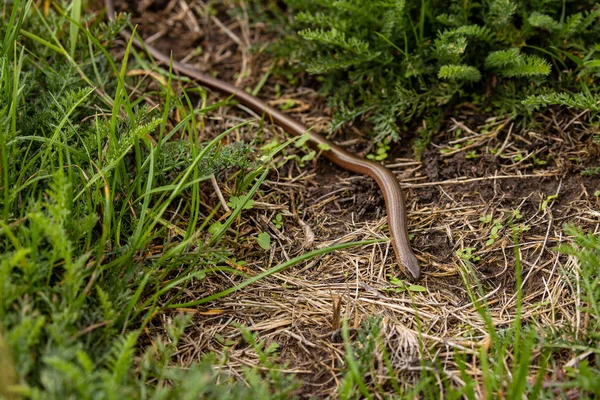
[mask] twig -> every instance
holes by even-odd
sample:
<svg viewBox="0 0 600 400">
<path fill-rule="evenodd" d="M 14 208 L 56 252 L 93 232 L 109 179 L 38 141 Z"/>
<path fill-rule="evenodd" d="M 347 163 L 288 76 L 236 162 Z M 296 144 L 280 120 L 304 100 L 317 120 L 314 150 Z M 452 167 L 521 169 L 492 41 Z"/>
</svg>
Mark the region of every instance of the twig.
<svg viewBox="0 0 600 400">
<path fill-rule="evenodd" d="M 213 186 L 221 204 L 227 213 L 231 213 L 231 209 L 228 206 L 226 201 L 225 200 L 219 187 L 214 174 L 211 174 L 211 182 Z"/>
<path fill-rule="evenodd" d="M 539 174 L 511 175 L 499 176 L 492 176 L 476 178 L 461 178 L 450 180 L 445 181 L 431 182 L 415 184 L 405 183 L 401 183 L 401 186 L 409 188 L 422 187 L 426 187 L 442 185 L 464 184 L 467 183 L 480 181 L 500 179 L 515 179 L 536 178 L 557 176 L 559 174 L 556 172 L 549 172 L 551 173 Z"/>
</svg>

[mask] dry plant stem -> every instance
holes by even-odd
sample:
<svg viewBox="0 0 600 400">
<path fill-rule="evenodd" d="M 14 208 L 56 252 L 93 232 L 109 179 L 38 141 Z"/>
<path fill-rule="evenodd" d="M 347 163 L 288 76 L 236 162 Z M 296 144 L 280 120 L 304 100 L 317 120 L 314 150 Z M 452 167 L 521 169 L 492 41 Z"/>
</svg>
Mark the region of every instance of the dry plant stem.
<svg viewBox="0 0 600 400">
<path fill-rule="evenodd" d="M 157 61 L 166 65 L 171 65 L 174 71 L 192 78 L 208 88 L 224 93 L 231 96 L 255 112 L 268 116 L 275 124 L 281 126 L 288 134 L 299 135 L 309 134 L 310 145 L 318 149 L 323 149 L 322 154 L 328 159 L 339 166 L 349 171 L 370 176 L 376 181 L 384 196 L 387 211 L 388 223 L 391 238 L 399 266 L 408 277 L 416 280 L 420 278 L 421 272 L 417 259 L 413 253 L 409 242 L 405 204 L 403 194 L 399 184 L 394 175 L 390 170 L 378 163 L 363 159 L 349 152 L 263 102 L 254 96 L 232 85 L 201 73 L 193 68 L 172 60 L 166 55 L 154 48 L 133 38 L 133 43 L 153 56 Z M 105 0 L 108 18 L 114 21 L 115 15 L 114 5 L 111 0 Z M 121 31 L 122 36 L 131 40 L 131 32 Z"/>
<path fill-rule="evenodd" d="M 230 213 L 231 211 L 226 202 L 219 187 L 214 174 L 211 174 L 211 183 L 218 197 L 221 204 L 226 212 L 226 213 Z"/>
</svg>

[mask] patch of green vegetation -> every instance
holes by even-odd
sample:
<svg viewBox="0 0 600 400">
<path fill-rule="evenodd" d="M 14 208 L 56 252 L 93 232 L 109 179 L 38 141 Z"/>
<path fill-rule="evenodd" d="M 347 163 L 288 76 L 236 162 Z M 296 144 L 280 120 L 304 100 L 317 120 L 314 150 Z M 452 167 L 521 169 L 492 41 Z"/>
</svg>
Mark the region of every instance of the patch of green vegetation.
<svg viewBox="0 0 600 400">
<path fill-rule="evenodd" d="M 383 290 L 389 293 L 401 293 L 406 291 L 415 292 L 425 292 L 428 290 L 424 286 L 420 285 L 412 284 L 408 284 L 403 280 L 393 276 L 389 276 L 389 281 L 392 286 Z"/>
<path fill-rule="evenodd" d="M 388 151 L 389 152 L 391 148 L 390 143 L 390 139 L 388 138 L 384 138 L 384 139 L 378 142 L 377 143 L 377 149 L 375 153 L 376 154 L 368 154 L 367 157 L 369 159 L 380 161 L 387 159 L 388 155 Z"/>
<path fill-rule="evenodd" d="M 480 256 L 477 256 L 476 253 L 477 249 L 474 247 L 468 247 L 466 248 L 457 250 L 455 253 L 460 259 L 471 262 L 476 262 L 480 260 Z"/>
<path fill-rule="evenodd" d="M 107 48 L 127 20 L 108 25 L 79 19 L 81 2 L 65 2 L 45 14 L 31 1 L 17 1 L 8 9 L 0 29 L 0 130 L 0 359 L 2 366 L 0 398 L 63 399 L 127 398 L 132 399 L 210 398 L 214 399 L 251 398 L 290 399 L 299 385 L 294 376 L 281 372 L 276 344 L 266 345 L 241 327 L 244 339 L 258 358 L 257 366 L 242 370 L 243 381 L 219 370 L 228 360 L 210 353 L 185 369 L 174 364 L 178 344 L 191 317 L 179 315 L 163 326 L 167 334 L 149 338 L 144 331 L 155 315 L 216 300 L 300 262 L 357 243 L 345 243 L 306 253 L 252 277 L 226 265 L 230 252 L 224 239 L 242 213 L 253 208 L 253 197 L 266 177 L 271 159 L 294 140 L 268 148 L 257 162 L 249 162 L 250 146 L 240 143 L 222 147 L 221 140 L 235 129 L 245 128 L 248 122 L 232 127 L 207 142 L 199 142 L 197 125 L 204 114 L 226 103 L 217 103 L 194 109 L 189 95 L 206 95 L 194 88 L 175 97 L 173 76 L 163 71 L 159 94 L 163 108 L 150 110 L 143 97 L 135 98 L 126 90 L 139 84 L 126 74 L 132 50 L 129 42 L 122 63 L 112 61 Z M 232 210 L 225 220 L 214 221 L 217 208 L 204 215 L 201 184 L 218 172 L 237 167 L 235 191 L 228 199 Z M 238 284 L 192 303 L 181 293 L 192 283 L 215 273 L 228 274 Z M 269 249 L 268 234 L 261 236 L 256 246 Z M 169 115 L 181 115 L 181 120 L 173 123 Z"/>
<path fill-rule="evenodd" d="M 205 113 L 220 106 L 221 102 L 201 108 L 190 107 L 189 96 L 199 92 L 195 89 L 175 97 L 173 76 L 163 73 L 164 80 L 158 80 L 162 109 L 149 109 L 142 98 L 132 97 L 127 88 L 136 86 L 139 78 L 126 76 L 133 51 L 129 42 L 122 63 L 113 62 L 107 48 L 127 20 L 108 25 L 82 16 L 81 1 L 55 2 L 47 13 L 32 1 L 17 0 L 5 6 L 0 27 L 0 315 L 0 357 L 3 377 L 0 383 L 0 398 L 62 399 L 123 398 L 289 398 L 297 386 L 292 377 L 277 373 L 276 349 L 266 347 L 249 333 L 244 336 L 260 360 L 259 366 L 244 371 L 245 383 L 218 371 L 228 361 L 210 354 L 184 370 L 173 363 L 179 341 L 190 318 L 175 315 L 163 336 L 148 338 L 143 332 L 155 314 L 183 297 L 165 298 L 165 294 L 179 290 L 218 271 L 236 274 L 222 265 L 229 252 L 222 239 L 241 211 L 252 207 L 252 199 L 266 175 L 269 158 L 257 165 L 248 161 L 249 146 L 242 143 L 223 147 L 220 140 L 247 122 L 221 133 L 212 141 L 199 143 L 197 124 Z M 207 231 L 215 215 L 201 212 L 201 184 L 216 172 L 238 167 L 236 190 L 230 198 L 234 211 L 214 232 Z M 268 380 L 262 379 L 260 368 L 271 369 Z M 169 115 L 181 115 L 179 122 L 172 124 Z M 151 338 L 153 345 L 146 348 L 145 344 Z"/>
<path fill-rule="evenodd" d="M 446 1 L 430 0 L 413 1 L 365 0 L 284 0 L 289 12 L 294 15 L 294 23 L 281 43 L 273 48 L 276 55 L 299 62 L 298 68 L 320 76 L 323 93 L 335 111 L 331 128 L 336 129 L 346 122 L 362 117 L 371 123 L 374 140 L 389 138 L 397 141 L 401 131 L 426 124 L 432 129 L 443 115 L 440 111 L 458 102 L 471 102 L 482 112 L 527 116 L 533 109 L 555 104 L 598 112 L 598 85 L 593 84 L 600 74 L 600 57 L 598 42 L 600 38 L 600 10 L 595 1 L 501 0 L 485 0 L 480 2 L 457 0 Z M 279 18 L 276 6 L 269 1 L 270 20 Z M 424 144 L 416 145 L 417 153 L 423 150 Z"/>
<path fill-rule="evenodd" d="M 278 229 L 282 229 L 283 225 L 283 217 L 281 213 L 277 213 L 275 217 L 272 221 L 272 222 L 276 227 Z"/>
</svg>

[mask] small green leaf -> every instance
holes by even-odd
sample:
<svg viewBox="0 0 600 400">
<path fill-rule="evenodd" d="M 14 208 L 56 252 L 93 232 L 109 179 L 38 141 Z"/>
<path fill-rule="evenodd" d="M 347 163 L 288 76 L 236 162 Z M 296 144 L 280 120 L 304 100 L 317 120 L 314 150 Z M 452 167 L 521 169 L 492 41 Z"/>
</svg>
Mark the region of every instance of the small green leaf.
<svg viewBox="0 0 600 400">
<path fill-rule="evenodd" d="M 238 265 L 243 266 L 247 265 L 247 261 L 243 260 L 238 260 L 235 258 L 231 258 L 231 262 Z"/>
<path fill-rule="evenodd" d="M 387 292 L 392 293 L 401 293 L 406 291 L 407 289 L 405 283 L 400 279 L 394 276 L 390 275 L 388 275 L 390 283 L 390 284 L 394 286 L 393 288 L 387 288 L 383 289 Z"/>
<path fill-rule="evenodd" d="M 223 336 L 218 333 L 217 332 L 214 336 L 214 337 L 220 344 L 225 346 L 227 347 L 231 346 L 235 344 L 235 341 L 230 339 L 227 339 Z"/>
<path fill-rule="evenodd" d="M 242 206 L 244 210 L 253 208 L 254 200 L 250 199 L 246 200 L 248 196 L 232 196 L 227 204 L 227 205 L 233 209 L 238 209 Z"/>
<path fill-rule="evenodd" d="M 466 248 L 457 250 L 455 253 L 457 256 L 466 261 L 470 261 L 475 262 L 480 260 L 480 257 L 473 254 L 476 249 L 475 247 L 468 247 Z"/>
<path fill-rule="evenodd" d="M 284 111 L 293 108 L 296 104 L 296 102 L 294 100 L 290 99 L 285 102 L 286 103 L 281 104 L 279 108 Z"/>
<path fill-rule="evenodd" d="M 494 225 L 491 230 L 490 236 L 496 236 L 496 238 L 498 233 L 502 227 L 501 225 Z"/>
<path fill-rule="evenodd" d="M 299 148 L 300 147 L 304 146 L 306 143 L 306 142 L 310 140 L 310 136 L 308 132 L 306 133 L 305 133 L 301 136 L 295 141 L 295 147 Z"/>
<path fill-rule="evenodd" d="M 408 290 L 414 292 L 426 292 L 427 290 L 426 288 L 420 285 L 411 285 L 407 287 Z"/>
<path fill-rule="evenodd" d="M 514 234 L 521 234 L 525 232 L 530 230 L 530 227 L 524 224 L 520 224 L 518 225 L 513 225 L 511 229 Z"/>
<path fill-rule="evenodd" d="M 209 226 L 208 230 L 209 234 L 214 235 L 216 234 L 222 229 L 223 225 L 222 223 L 217 221 Z"/>
<path fill-rule="evenodd" d="M 274 138 L 274 139 L 262 146 L 261 148 L 265 153 L 269 153 L 273 150 L 277 148 L 280 144 L 279 140 L 276 138 Z"/>
<path fill-rule="evenodd" d="M 515 162 L 519 162 L 519 161 L 523 160 L 523 155 L 520 153 L 519 153 L 513 157 L 513 159 Z"/>
<path fill-rule="evenodd" d="M 276 342 L 271 342 L 264 351 L 265 351 L 266 354 L 271 355 L 269 354 L 274 354 L 279 348 L 280 347 L 278 343 Z"/>
<path fill-rule="evenodd" d="M 482 223 L 487 223 L 491 222 L 492 218 L 492 214 L 487 214 L 480 218 L 479 221 L 484 222 Z"/>
<path fill-rule="evenodd" d="M 272 221 L 275 226 L 279 229 L 281 229 L 283 225 L 283 218 L 281 214 L 279 212 L 275 217 L 273 221 Z"/>
<path fill-rule="evenodd" d="M 474 150 L 470 150 L 465 156 L 466 159 L 470 159 L 473 160 L 478 158 L 478 155 L 476 151 Z"/>
<path fill-rule="evenodd" d="M 541 210 L 544 211 L 545 211 L 549 204 L 553 201 L 559 197 L 556 195 L 551 195 L 545 200 L 544 200 L 541 206 Z"/>
<path fill-rule="evenodd" d="M 261 232 L 263 233 L 258 234 L 257 243 L 258 241 L 259 246 L 265 250 L 269 250 L 270 248 L 271 239 L 269 234 L 265 232 Z"/>
<path fill-rule="evenodd" d="M 315 158 L 316 152 L 314 151 L 312 151 L 301 157 L 301 162 L 305 162 L 310 161 Z"/>
<path fill-rule="evenodd" d="M 513 218 L 517 220 L 521 219 L 523 217 L 520 211 L 520 210 L 516 209 L 518 210 L 514 210 L 512 213 Z"/>
<path fill-rule="evenodd" d="M 404 288 L 405 286 L 404 281 L 396 277 L 390 275 L 390 282 L 392 285 Z"/>
<path fill-rule="evenodd" d="M 331 147 L 326 143 L 320 143 L 318 146 L 319 150 L 326 151 L 332 150 L 331 149 Z"/>
</svg>

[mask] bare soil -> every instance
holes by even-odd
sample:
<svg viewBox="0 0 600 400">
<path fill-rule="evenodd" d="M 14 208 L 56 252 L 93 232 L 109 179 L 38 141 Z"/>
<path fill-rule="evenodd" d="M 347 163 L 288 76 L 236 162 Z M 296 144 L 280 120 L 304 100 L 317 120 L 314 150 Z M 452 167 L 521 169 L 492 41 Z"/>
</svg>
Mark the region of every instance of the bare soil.
<svg viewBox="0 0 600 400">
<path fill-rule="evenodd" d="M 521 130 L 517 121 L 472 113 L 472 104 L 459 104 L 419 161 L 413 158 L 410 144 L 418 135 L 409 133 L 385 162 L 396 174 L 406 191 L 413 245 L 425 273 L 421 283 L 428 291 L 394 293 L 388 276 L 400 277 L 389 242 L 337 252 L 291 268 L 203 308 L 183 310 L 195 314 L 177 355 L 180 364 L 189 365 L 210 350 L 227 357 L 226 369 L 238 376 L 241 367 L 257 364 L 256 354 L 242 339 L 236 323 L 247 327 L 263 340 L 280 344 L 280 358 L 302 381 L 301 396 L 327 397 L 335 394 L 344 360 L 344 348 L 336 331 L 336 305 L 341 302 L 341 315 L 355 328 L 371 315 L 383 316 L 383 333 L 402 383 L 409 384 L 421 367 L 419 360 L 441 360 L 444 368 L 439 373 L 461 381 L 452 357 L 457 350 L 471 355 L 487 342 L 484 324 L 466 290 L 479 282 L 485 293 L 479 300 L 488 306 L 498 329 L 508 325 L 515 318 L 515 252 L 521 258 L 526 322 L 536 325 L 580 327 L 568 275 L 577 270 L 575 261 L 554 251 L 556 246 L 567 242 L 562 225 L 572 224 L 593 232 L 598 231 L 600 180 L 582 175 L 582 171 L 599 165 L 597 145 L 593 144 L 587 113 L 577 113 L 560 107 L 536 116 L 534 128 Z M 254 208 L 245 213 L 237 228 L 241 235 L 229 238 L 237 260 L 246 260 L 245 270 L 256 274 L 309 250 L 341 242 L 387 237 L 385 205 L 373 180 L 348 173 L 322 158 L 302 166 L 294 159 L 284 163 L 282 157 L 279 167 L 262 187 Z M 117 9 L 129 12 L 140 34 L 161 50 L 202 70 L 242 87 L 254 88 L 275 62 L 262 52 L 271 38 L 264 25 L 251 25 L 244 11 L 232 13 L 232 5 L 176 0 L 152 1 L 117 1 Z M 258 96 L 277 106 L 293 99 L 290 115 L 326 134 L 330 113 L 323 100 L 311 87 L 310 77 L 300 76 L 300 87 L 291 87 L 283 77 L 270 76 Z M 202 137 L 211 137 L 249 115 L 240 109 L 225 107 L 211 116 Z M 186 290 L 190 301 L 232 286 L 239 278 L 223 274 L 211 277 Z M 332 138 L 363 156 L 369 149 L 369 143 L 354 126 Z M 269 231 L 274 241 L 269 253 L 256 246 L 256 234 Z M 150 335 L 161 334 L 172 315 L 167 313 L 156 318 Z M 262 127 L 261 140 L 284 136 L 277 126 Z M 224 196 L 232 189 L 225 176 L 218 177 Z M 283 228 L 277 228 L 272 222 L 278 212 L 283 215 Z M 213 207 L 219 201 L 214 194 L 204 200 Z M 425 347 L 419 351 L 419 322 Z M 514 242 L 513 230 L 518 229 L 518 243 Z M 566 351 L 564 362 L 574 355 Z"/>
</svg>

